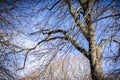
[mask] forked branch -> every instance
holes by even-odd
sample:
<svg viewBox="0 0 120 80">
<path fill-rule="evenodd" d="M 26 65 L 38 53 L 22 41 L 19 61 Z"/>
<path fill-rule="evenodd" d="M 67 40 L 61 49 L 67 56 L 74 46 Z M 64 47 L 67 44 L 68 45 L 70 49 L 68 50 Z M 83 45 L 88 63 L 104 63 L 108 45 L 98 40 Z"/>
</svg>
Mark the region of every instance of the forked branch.
<svg viewBox="0 0 120 80">
<path fill-rule="evenodd" d="M 80 30 L 86 38 L 88 38 L 87 33 L 87 29 L 84 27 L 83 26 L 78 16 L 78 13 L 75 13 L 79 11 L 78 10 L 82 7 L 79 6 L 76 11 L 73 10 L 73 6 L 71 2 L 69 1 L 71 0 L 65 0 L 68 5 L 69 11 L 73 18 L 75 22 L 79 28 Z"/>
<path fill-rule="evenodd" d="M 47 35 L 47 38 L 46 36 L 45 40 L 40 41 L 36 46 L 36 47 L 42 42 L 53 40 L 58 39 L 62 39 L 68 41 L 72 43 L 74 47 L 86 56 L 88 56 L 88 52 L 77 43 L 77 41 L 72 38 L 73 37 L 69 35 L 65 30 L 59 29 L 50 31 L 49 29 L 45 30 L 40 30 L 40 32 Z M 57 33 L 61 33 L 65 36 L 58 36 L 50 38 L 52 37 L 50 36 Z M 34 33 L 36 33 L 35 31 Z M 38 34 L 38 31 L 37 32 Z"/>
<path fill-rule="evenodd" d="M 72 45 L 84 55 L 87 57 L 89 57 L 89 53 L 77 43 L 77 41 L 72 38 L 65 30 L 60 29 L 49 31 L 48 29 L 46 30 L 41 30 L 40 29 L 41 33 L 48 35 L 47 37 L 39 42 L 32 48 L 27 49 L 28 51 L 26 53 L 23 65 L 23 67 L 18 69 L 18 70 L 26 68 L 25 67 L 26 61 L 28 53 L 31 51 L 36 49 L 41 43 L 46 42 L 53 40 L 60 39 L 68 41 L 72 43 Z M 51 37 L 52 34 L 56 34 L 57 33 L 61 33 L 65 36 L 59 36 Z M 34 33 L 36 34 L 37 33 L 35 32 L 31 34 L 35 34 Z M 38 31 L 37 32 L 38 34 Z M 26 49 L 25 48 L 25 50 L 26 50 Z"/>
<path fill-rule="evenodd" d="M 43 34 L 47 34 L 49 36 L 47 37 L 49 41 L 50 40 L 59 39 L 63 39 L 72 43 L 74 47 L 82 53 L 87 57 L 88 57 L 88 52 L 77 43 L 77 41 L 72 38 L 66 31 L 61 29 L 56 29 L 58 30 L 47 31 L 49 32 L 44 31 L 46 32 L 42 31 Z M 59 36 L 52 38 L 49 39 L 49 38 L 52 34 L 56 34 L 57 33 L 61 33 L 65 35 L 63 37 Z M 47 39 L 46 39 L 46 40 L 47 40 Z"/>
</svg>

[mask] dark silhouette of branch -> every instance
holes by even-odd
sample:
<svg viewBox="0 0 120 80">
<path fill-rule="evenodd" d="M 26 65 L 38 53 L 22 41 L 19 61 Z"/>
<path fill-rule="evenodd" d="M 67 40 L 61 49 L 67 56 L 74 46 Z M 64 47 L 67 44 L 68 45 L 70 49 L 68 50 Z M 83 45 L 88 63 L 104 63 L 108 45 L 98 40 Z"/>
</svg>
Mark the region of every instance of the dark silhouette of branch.
<svg viewBox="0 0 120 80">
<path fill-rule="evenodd" d="M 57 2 L 53 4 L 50 8 L 46 8 L 46 9 L 51 10 L 61 1 L 59 0 Z"/>
<path fill-rule="evenodd" d="M 103 17 L 97 19 L 92 21 L 91 23 L 94 23 L 100 20 L 108 18 L 113 17 L 119 16 L 120 18 L 120 13 L 118 14 L 114 14 Z"/>
</svg>

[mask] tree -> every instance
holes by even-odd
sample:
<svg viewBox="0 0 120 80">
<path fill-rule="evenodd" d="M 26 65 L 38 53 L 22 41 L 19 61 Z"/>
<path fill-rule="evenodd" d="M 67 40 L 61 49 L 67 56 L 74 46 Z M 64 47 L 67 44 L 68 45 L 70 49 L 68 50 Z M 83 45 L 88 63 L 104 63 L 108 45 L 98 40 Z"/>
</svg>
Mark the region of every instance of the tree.
<svg viewBox="0 0 120 80">
<path fill-rule="evenodd" d="M 120 44 L 119 38 L 118 41 L 115 36 L 120 35 L 118 34 L 114 36 L 113 36 L 116 32 L 120 32 L 118 31 L 113 30 L 115 28 L 119 28 L 119 24 L 118 22 L 120 15 L 120 13 L 119 13 L 115 11 L 119 11 L 119 7 L 118 5 L 119 1 L 116 0 L 104 1 L 105 3 L 100 2 L 102 1 L 92 0 L 72 0 L 74 1 L 68 0 L 57 0 L 59 1 L 47 2 L 49 3 L 46 8 L 46 6 L 42 7 L 41 11 L 42 10 L 49 10 L 45 12 L 49 13 L 45 16 L 48 16 L 44 19 L 45 25 L 43 23 L 42 25 L 46 27 L 32 34 L 38 33 L 40 32 L 47 36 L 45 39 L 38 43 L 38 45 L 42 42 L 47 41 L 47 42 L 49 41 L 58 39 L 65 40 L 71 43 L 75 48 L 76 49 L 86 57 L 90 62 L 91 71 L 92 79 L 97 80 L 102 80 L 104 79 L 104 75 L 102 67 L 102 59 L 103 53 L 102 51 L 103 47 L 104 47 L 111 42 L 116 42 L 114 43 Z M 94 25 L 101 21 L 105 22 L 108 19 L 113 19 L 110 21 L 114 21 L 110 24 L 105 23 L 108 26 L 100 27 L 103 28 L 104 32 L 108 34 L 108 38 L 104 38 L 107 36 L 105 36 L 99 39 L 100 40 L 102 40 L 99 43 L 98 38 L 99 37 L 97 37 L 99 33 L 97 32 L 98 30 L 94 28 L 100 28 L 99 23 L 99 25 Z M 79 43 L 81 39 L 80 39 L 79 35 L 81 34 L 88 43 L 88 50 L 87 50 Z M 114 33 L 111 34 L 113 35 L 109 35 L 105 29 L 109 29 L 110 27 Z M 77 34 L 77 31 L 76 30 L 79 29 Z M 52 26 L 53 27 L 48 27 L 48 26 Z M 70 26 L 71 24 L 74 26 Z M 67 22 L 68 24 L 68 25 L 66 24 Z M 57 35 L 55 36 L 54 36 L 55 34 Z M 49 23 L 52 22 L 51 24 Z M 77 36 L 78 38 L 75 37 Z M 73 24 L 71 23 L 75 23 Z M 59 34 L 58 36 L 57 34 Z M 60 33 L 61 35 L 60 37 Z M 50 6 L 52 7 L 49 7 Z M 106 15 L 107 14 L 109 15 Z M 54 21 L 55 20 L 57 21 Z"/>
<path fill-rule="evenodd" d="M 0 33 L 0 79 L 3 80 L 9 80 L 7 79 L 12 80 L 18 79 L 16 77 L 15 67 L 16 69 L 15 64 L 17 62 L 13 61 L 16 59 L 15 58 L 13 54 L 13 50 L 11 46 L 9 45 L 9 41 L 10 39 L 7 33 L 3 32 L 4 33 Z"/>
<path fill-rule="evenodd" d="M 76 50 L 83 54 L 89 61 L 90 62 L 91 74 L 93 80 L 104 80 L 105 78 L 102 66 L 103 52 L 104 54 L 103 49 L 105 49 L 105 46 L 110 47 L 109 44 L 113 43 L 120 44 L 120 40 L 118 36 L 120 35 L 119 29 L 120 30 L 119 24 L 120 10 L 119 4 L 120 2 L 117 0 L 111 0 L 107 1 L 101 0 L 61 0 L 49 1 L 51 0 L 45 1 L 38 1 L 40 0 L 31 3 L 33 3 L 30 8 L 34 12 L 31 14 L 35 14 L 36 20 L 34 19 L 36 22 L 35 28 L 36 26 L 38 31 L 36 31 L 30 34 L 30 35 L 34 36 L 39 35 L 43 36 L 38 39 L 39 42 L 32 48 L 27 48 L 27 49 L 16 46 L 18 48 L 23 50 L 27 50 L 24 62 L 24 64 L 23 69 L 25 66 L 26 60 L 28 53 L 36 49 L 41 43 L 45 42 L 53 47 L 53 46 L 59 50 L 67 50 L 65 49 L 69 48 L 72 50 Z M 52 57 L 55 58 L 56 54 Z M 42 16 L 43 17 L 38 17 L 38 16 Z M 72 45 L 72 49 L 70 48 Z M 117 55 L 117 51 L 116 49 L 116 53 Z M 119 53 L 117 56 L 119 57 Z M 53 59 L 49 60 L 52 61 Z M 37 19 L 40 18 L 42 19 Z"/>
<path fill-rule="evenodd" d="M 16 70 L 17 66 L 17 62 L 15 53 L 17 53 L 17 52 L 12 44 L 11 45 L 12 39 L 12 35 L 14 31 L 14 30 L 18 29 L 15 25 L 17 24 L 18 26 L 18 23 L 21 24 L 19 20 L 18 18 L 17 20 L 17 15 L 18 17 L 17 13 L 13 12 L 17 9 L 18 9 L 18 5 L 15 5 L 20 2 L 17 0 L 10 0 L 12 1 L 6 0 L 0 0 L 0 80 L 14 80 L 18 79 L 18 76 Z"/>
<path fill-rule="evenodd" d="M 47 79 L 52 80 L 63 80 L 61 79 L 66 80 L 90 80 L 90 72 L 88 61 L 85 60 L 82 62 L 81 63 L 80 58 L 83 58 L 84 60 L 84 57 L 80 57 L 80 55 L 75 55 L 73 56 L 69 55 L 69 56 L 58 58 L 60 59 L 56 59 L 52 62 L 50 64 L 44 71 L 40 73 L 41 72 L 37 69 L 29 74 L 28 74 L 22 79 L 27 80 L 31 79 L 38 80 L 49 80 Z"/>
</svg>

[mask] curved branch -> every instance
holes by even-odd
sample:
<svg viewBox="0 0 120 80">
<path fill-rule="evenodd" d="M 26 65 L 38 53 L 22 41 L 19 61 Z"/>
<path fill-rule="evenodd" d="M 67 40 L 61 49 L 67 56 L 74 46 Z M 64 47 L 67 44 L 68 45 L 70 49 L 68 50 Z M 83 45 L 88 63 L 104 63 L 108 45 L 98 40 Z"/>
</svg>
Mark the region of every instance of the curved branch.
<svg viewBox="0 0 120 80">
<path fill-rule="evenodd" d="M 117 40 L 113 38 L 112 39 L 102 39 L 99 45 L 102 48 L 107 45 L 109 42 L 113 41 L 114 42 L 118 44 L 120 44 L 120 41 Z M 104 42 L 103 41 L 104 41 Z M 102 43 L 103 42 L 103 43 Z"/>
<path fill-rule="evenodd" d="M 18 69 L 18 70 L 26 68 L 25 67 L 26 61 L 28 53 L 33 50 L 37 48 L 37 45 L 38 47 L 41 43 L 53 40 L 60 39 L 65 40 L 71 42 L 74 47 L 84 55 L 88 58 L 89 57 L 89 53 L 77 43 L 77 41 L 72 38 L 65 30 L 60 29 L 49 31 L 48 29 L 46 30 L 40 30 L 43 34 L 47 34 L 48 36 L 44 39 L 37 43 L 33 48 L 26 49 L 24 50 L 28 50 L 26 53 L 24 61 L 23 67 Z M 65 35 L 63 36 L 58 36 L 50 38 L 50 37 L 52 34 L 56 34 L 57 33 L 61 33 Z M 33 34 L 36 33 L 35 31 Z M 38 31 L 37 32 L 38 34 Z"/>
<path fill-rule="evenodd" d="M 87 57 L 89 56 L 87 55 L 89 55 L 87 51 L 78 44 L 77 41 L 72 38 L 66 31 L 61 29 L 56 29 L 58 30 L 55 30 L 47 32 L 43 32 L 43 34 L 48 34 L 48 37 L 46 38 L 47 42 L 48 40 L 59 39 L 63 39 L 68 41 L 72 43 L 74 47 L 82 53 Z M 49 36 L 56 33 L 60 33 L 64 34 L 64 37 L 59 36 L 52 38 L 51 38 L 47 40 L 47 38 L 51 37 Z"/>
<path fill-rule="evenodd" d="M 120 17 L 120 13 L 118 14 L 113 14 L 115 15 L 111 14 L 113 15 L 107 15 L 109 16 L 102 17 L 91 22 L 91 23 L 95 23 L 97 21 L 108 18 L 118 16 Z"/>
<path fill-rule="evenodd" d="M 43 40 L 38 43 L 33 49 L 34 49 L 41 43 L 47 41 L 58 39 L 63 39 L 68 41 L 72 43 L 74 47 L 86 56 L 88 56 L 88 52 L 78 44 L 76 40 L 75 40 L 64 30 L 60 29 L 49 31 L 49 29 L 45 30 L 41 30 L 37 31 L 37 33 L 40 32 L 44 33 L 42 34 L 47 34 L 48 36 Z M 51 38 L 49 37 L 53 34 L 57 34 L 55 33 L 60 33 L 64 34 L 64 38 L 63 36 L 58 36 Z M 36 33 L 35 31 L 33 34 Z"/>
</svg>

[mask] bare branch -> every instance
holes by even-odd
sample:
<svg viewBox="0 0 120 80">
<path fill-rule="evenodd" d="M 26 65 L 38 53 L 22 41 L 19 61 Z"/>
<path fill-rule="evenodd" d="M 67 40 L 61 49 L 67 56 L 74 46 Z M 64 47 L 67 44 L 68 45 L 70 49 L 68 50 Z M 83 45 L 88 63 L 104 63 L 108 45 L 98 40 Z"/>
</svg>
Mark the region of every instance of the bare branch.
<svg viewBox="0 0 120 80">
<path fill-rule="evenodd" d="M 78 14 L 81 8 L 81 6 L 80 6 L 76 9 L 75 14 Z"/>
<path fill-rule="evenodd" d="M 71 42 L 75 48 L 85 55 L 87 58 L 88 56 L 88 52 L 77 43 L 77 41 L 72 38 L 66 31 L 61 29 L 56 29 L 58 30 L 54 30 L 49 32 L 44 33 L 46 32 L 42 32 L 45 34 L 48 34 L 49 37 L 51 34 L 59 33 L 59 32 L 64 34 L 64 37 L 56 36 L 58 37 L 50 38 L 50 40 L 59 38 L 60 39 L 64 39 Z M 48 40 L 49 40 L 49 39 L 48 38 Z"/>
<path fill-rule="evenodd" d="M 91 23 L 94 23 L 100 20 L 108 18 L 113 17 L 119 16 L 120 18 L 120 13 L 118 14 L 114 14 L 103 17 L 100 18 L 92 21 Z"/>
<path fill-rule="evenodd" d="M 73 11 L 73 7 L 72 3 L 68 0 L 65 0 L 68 5 L 70 13 L 72 16 L 75 22 L 79 28 L 82 32 L 85 37 L 88 38 L 87 33 L 87 29 L 84 27 L 83 27 L 82 23 L 81 23 L 79 18 L 75 12 Z M 78 7 L 78 9 L 79 9 L 79 8 Z"/>
<path fill-rule="evenodd" d="M 107 45 L 107 44 L 112 41 L 115 42 L 115 43 L 120 44 L 120 41 L 117 40 L 113 38 L 112 39 L 103 39 L 103 40 L 102 39 L 99 45 L 102 48 Z M 104 42 L 103 41 L 104 41 Z M 102 43 L 103 42 L 103 43 Z"/>
<path fill-rule="evenodd" d="M 25 68 L 26 63 L 28 54 L 31 50 L 28 50 L 25 55 L 23 66 L 23 67 L 17 69 L 17 71 Z"/>
<path fill-rule="evenodd" d="M 45 9 L 51 10 L 61 1 L 59 0 L 55 3 L 54 3 L 52 7 L 48 8 Z"/>
<path fill-rule="evenodd" d="M 89 53 L 77 43 L 77 41 L 72 38 L 65 30 L 60 29 L 49 31 L 48 29 L 46 30 L 42 30 L 43 35 L 44 34 L 47 34 L 48 35 L 45 40 L 40 41 L 34 48 L 31 49 L 35 49 L 40 43 L 47 41 L 58 39 L 63 39 L 68 41 L 72 43 L 74 47 L 86 56 L 88 57 Z M 53 34 L 57 34 L 55 33 L 61 33 L 65 35 L 63 36 L 58 36 L 51 38 L 49 37 Z M 35 31 L 34 33 L 36 33 Z M 40 29 L 40 31 L 41 31 L 41 30 Z M 38 34 L 38 31 L 37 32 Z"/>
</svg>

